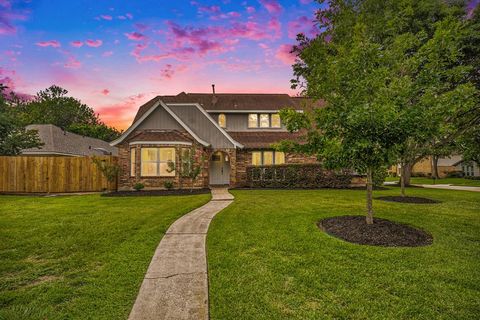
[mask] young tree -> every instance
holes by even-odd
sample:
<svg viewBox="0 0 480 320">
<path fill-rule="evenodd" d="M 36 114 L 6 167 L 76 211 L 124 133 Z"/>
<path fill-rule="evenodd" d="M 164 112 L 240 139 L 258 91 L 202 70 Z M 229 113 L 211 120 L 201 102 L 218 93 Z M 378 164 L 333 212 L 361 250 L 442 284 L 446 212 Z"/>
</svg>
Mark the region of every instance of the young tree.
<svg viewBox="0 0 480 320">
<path fill-rule="evenodd" d="M 187 149 L 182 149 L 179 165 L 171 161 L 168 162 L 169 172 L 172 172 L 178 169 L 180 177 L 180 183 L 182 183 L 182 178 L 186 178 L 190 180 L 191 183 L 190 188 L 190 192 L 192 192 L 194 185 L 201 173 L 204 165 L 205 159 L 202 151 L 194 147 Z M 181 184 L 179 188 L 182 188 Z"/>
<path fill-rule="evenodd" d="M 0 155 L 8 156 L 20 154 L 21 150 L 29 148 L 39 147 L 43 144 L 38 137 L 38 133 L 34 130 L 26 130 L 23 126 L 18 123 L 13 115 L 15 108 L 10 101 L 5 98 L 4 91 L 8 88 L 0 83 Z M 21 100 L 15 99 L 17 101 Z"/>
</svg>

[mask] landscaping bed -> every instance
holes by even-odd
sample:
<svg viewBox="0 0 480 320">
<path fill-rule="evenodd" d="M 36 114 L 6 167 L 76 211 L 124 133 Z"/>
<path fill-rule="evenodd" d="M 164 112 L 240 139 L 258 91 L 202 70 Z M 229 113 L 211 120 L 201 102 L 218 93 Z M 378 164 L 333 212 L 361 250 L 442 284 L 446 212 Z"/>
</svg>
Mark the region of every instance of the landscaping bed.
<svg viewBox="0 0 480 320">
<path fill-rule="evenodd" d="M 406 197 L 398 196 L 381 196 L 383 197 L 378 197 L 374 199 L 392 202 L 406 203 L 419 204 L 430 204 L 441 203 L 441 201 L 431 199 L 422 197 L 404 196 Z"/>
<path fill-rule="evenodd" d="M 331 235 L 349 242 L 365 245 L 381 246 L 388 247 L 413 247 L 430 245 L 433 240 L 432 236 L 423 231 L 407 225 L 384 219 L 374 218 L 374 224 L 367 225 L 365 216 L 339 216 L 325 219 L 318 222 L 318 227 L 322 230 Z"/>
<path fill-rule="evenodd" d="M 210 193 L 210 189 L 204 188 L 202 189 L 192 189 L 194 190 L 186 189 L 164 190 L 152 190 L 130 191 L 117 191 L 103 194 L 103 196 L 108 197 L 117 197 L 140 196 L 161 196 L 184 195 L 191 195 L 206 194 Z"/>
</svg>

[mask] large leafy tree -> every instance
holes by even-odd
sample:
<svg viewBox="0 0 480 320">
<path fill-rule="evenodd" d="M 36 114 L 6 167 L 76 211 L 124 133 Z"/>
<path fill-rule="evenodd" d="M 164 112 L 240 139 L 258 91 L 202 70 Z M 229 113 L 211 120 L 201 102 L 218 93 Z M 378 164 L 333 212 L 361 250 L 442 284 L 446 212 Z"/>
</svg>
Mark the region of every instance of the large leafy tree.
<svg viewBox="0 0 480 320">
<path fill-rule="evenodd" d="M 305 129 L 305 144 L 285 143 L 280 148 L 315 154 L 329 167 L 350 167 L 367 174 L 367 223 L 372 223 L 372 178 L 373 172 L 400 159 L 406 155 L 419 156 L 415 146 L 422 146 L 436 138 L 445 137 L 449 129 L 466 118 L 460 114 L 476 104 L 475 100 L 478 94 L 470 83 L 460 77 L 471 70 L 466 66 L 462 69 L 460 60 L 465 25 L 458 15 L 465 8 L 458 4 L 452 5 L 439 0 L 412 1 L 404 0 L 333 0 L 328 2 L 328 8 L 318 12 L 317 19 L 321 32 L 315 39 L 308 39 L 301 35 L 297 38 L 299 43 L 294 50 L 300 59 L 294 66 L 295 78 L 292 82 L 294 88 L 302 88 L 303 94 L 311 98 L 324 100 L 326 107 L 301 114 L 288 110 L 281 112 L 289 130 Z"/>
<path fill-rule="evenodd" d="M 53 124 L 65 130 L 84 135 L 108 141 L 116 139 L 121 133 L 114 128 L 106 125 L 102 122 L 92 108 L 84 104 L 79 100 L 73 97 L 68 96 L 68 91 L 60 87 L 54 85 L 37 93 L 32 101 L 25 104 L 18 111 L 18 116 L 20 120 L 24 125 L 33 124 Z"/>
<path fill-rule="evenodd" d="M 15 105 L 21 101 L 13 95 L 8 98 L 4 92 L 8 88 L 1 84 L 0 85 L 0 155 L 6 156 L 19 155 L 22 149 L 40 147 L 42 144 L 35 130 L 27 130 L 19 123 L 14 115 Z"/>
</svg>

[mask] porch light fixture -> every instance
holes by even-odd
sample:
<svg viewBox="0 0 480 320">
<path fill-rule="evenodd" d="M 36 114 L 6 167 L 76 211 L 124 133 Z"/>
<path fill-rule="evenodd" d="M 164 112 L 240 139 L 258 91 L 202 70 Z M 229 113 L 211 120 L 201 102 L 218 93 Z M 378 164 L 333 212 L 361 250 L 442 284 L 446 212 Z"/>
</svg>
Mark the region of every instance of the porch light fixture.
<svg viewBox="0 0 480 320">
<path fill-rule="evenodd" d="M 228 162 L 229 160 L 229 159 L 228 155 L 225 155 L 225 162 Z"/>
</svg>

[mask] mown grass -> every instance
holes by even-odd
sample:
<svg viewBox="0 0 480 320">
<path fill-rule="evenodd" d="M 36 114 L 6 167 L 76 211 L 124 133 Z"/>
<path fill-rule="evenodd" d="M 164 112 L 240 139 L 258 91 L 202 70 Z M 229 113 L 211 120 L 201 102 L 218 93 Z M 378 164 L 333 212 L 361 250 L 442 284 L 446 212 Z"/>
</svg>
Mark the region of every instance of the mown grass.
<svg viewBox="0 0 480 320">
<path fill-rule="evenodd" d="M 437 179 L 418 177 L 412 177 L 411 179 L 411 183 L 414 184 L 430 184 L 428 185 L 437 184 L 450 184 L 458 186 L 475 186 L 480 187 L 480 180 L 467 179 L 463 178 L 447 178 Z M 397 177 L 389 177 L 385 180 L 387 181 L 394 182 L 399 182 L 399 178 Z"/>
<path fill-rule="evenodd" d="M 147 268 L 155 249 L 169 225 L 179 217 L 209 200 L 209 195 L 154 197 L 105 198 L 97 195 L 87 196 L 37 197 L 0 196 L 0 319 L 126 319 L 135 299 Z"/>
<path fill-rule="evenodd" d="M 216 216 L 210 227 L 208 237 L 208 254 L 210 305 L 211 319 L 466 319 L 478 319 L 480 311 L 480 193 L 412 188 L 407 191 L 409 195 L 426 197 L 443 201 L 439 204 L 408 204 L 374 201 L 376 216 L 412 225 L 427 231 L 434 236 L 433 245 L 427 247 L 405 248 L 390 248 L 365 246 L 348 243 L 321 232 L 315 224 L 323 217 L 364 214 L 365 192 L 360 190 L 266 191 L 233 191 L 236 198 L 234 203 Z M 386 191 L 375 191 L 375 195 L 399 195 L 399 188 Z"/>
</svg>

